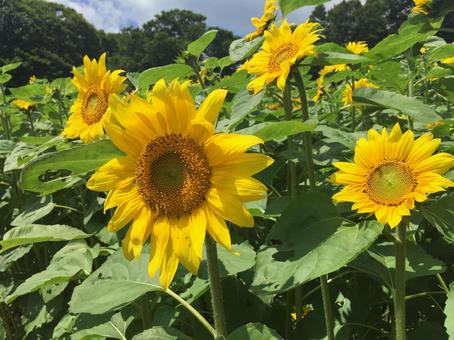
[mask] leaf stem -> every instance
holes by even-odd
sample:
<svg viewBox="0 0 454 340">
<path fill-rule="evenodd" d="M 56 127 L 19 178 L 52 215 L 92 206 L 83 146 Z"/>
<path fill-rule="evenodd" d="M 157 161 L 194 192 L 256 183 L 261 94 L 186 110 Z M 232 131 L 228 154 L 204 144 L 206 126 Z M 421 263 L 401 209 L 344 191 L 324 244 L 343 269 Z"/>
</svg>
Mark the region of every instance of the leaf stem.
<svg viewBox="0 0 454 340">
<path fill-rule="evenodd" d="M 172 297 L 176 300 L 184 307 L 195 317 L 199 320 L 206 329 L 211 333 L 213 337 L 216 337 L 216 331 L 211 325 L 198 311 L 182 298 L 177 294 L 168 288 L 164 290 L 166 294 L 170 295 Z"/>
<path fill-rule="evenodd" d="M 408 224 L 408 219 L 404 219 L 397 227 L 396 233 L 395 254 L 396 261 L 395 280 L 395 285 L 393 293 L 394 307 L 395 324 L 396 340 L 406 340 L 406 326 L 405 293 L 406 288 L 405 275 L 406 243 L 406 231 Z"/>
<path fill-rule="evenodd" d="M 210 289 L 212 300 L 212 305 L 214 317 L 215 329 L 215 338 L 220 340 L 226 338 L 226 328 L 223 301 L 222 289 L 219 271 L 217 252 L 216 244 L 207 233 L 205 243 L 207 259 L 208 272 L 209 276 Z"/>
<path fill-rule="evenodd" d="M 437 272 L 436 276 L 438 280 L 439 281 L 442 288 L 446 295 L 450 294 L 449 293 L 449 289 L 441 275 L 438 273 Z"/>
<path fill-rule="evenodd" d="M 429 296 L 429 297 L 433 295 L 441 294 L 445 294 L 445 291 L 429 291 L 427 292 L 422 292 L 409 295 L 405 296 L 405 300 L 409 300 L 421 297 Z"/>
</svg>

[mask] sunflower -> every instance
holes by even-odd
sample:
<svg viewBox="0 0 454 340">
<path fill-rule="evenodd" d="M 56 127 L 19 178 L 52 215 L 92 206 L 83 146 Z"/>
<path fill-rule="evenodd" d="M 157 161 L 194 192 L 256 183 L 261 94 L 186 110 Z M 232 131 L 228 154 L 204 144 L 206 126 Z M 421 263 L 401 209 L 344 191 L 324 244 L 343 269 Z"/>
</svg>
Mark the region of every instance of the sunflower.
<svg viewBox="0 0 454 340">
<path fill-rule="evenodd" d="M 214 133 L 214 123 L 223 104 L 227 90 L 214 90 L 197 109 L 188 89 L 189 82 L 173 81 L 168 88 L 164 80 L 159 80 L 151 91 L 151 103 L 133 94 L 127 104 L 114 97 L 112 101 L 112 114 L 105 130 L 114 144 L 126 154 L 105 164 L 88 180 L 87 187 L 92 190 L 109 192 L 103 209 L 117 208 L 108 224 L 109 231 L 116 231 L 131 222 L 122 244 L 125 257 L 132 259 L 140 255 L 143 244 L 147 239 L 151 238 L 151 251 L 148 271 L 152 277 L 160 267 L 160 282 L 164 288 L 169 286 L 180 262 L 192 273 L 197 272 L 202 256 L 202 248 L 206 232 L 217 242 L 229 249 L 232 245 L 225 219 L 241 227 L 254 227 L 253 218 L 242 202 L 253 201 L 266 197 L 266 187 L 252 176 L 272 164 L 272 159 L 260 153 L 245 153 L 249 148 L 263 142 L 260 138 L 248 135 Z"/>
<path fill-rule="evenodd" d="M 453 64 L 454 62 L 454 57 L 448 57 L 450 58 L 445 58 L 441 60 L 442 63 L 447 64 Z"/>
<path fill-rule="evenodd" d="M 67 125 L 61 135 L 71 139 L 80 138 L 85 144 L 104 136 L 104 132 L 103 127 L 108 115 L 109 100 L 112 94 L 117 94 L 124 90 L 126 86 L 123 82 L 127 78 L 120 76 L 123 70 L 107 71 L 105 63 L 106 53 L 103 53 L 97 63 L 96 59 L 90 60 L 86 55 L 83 60 L 84 66 L 82 74 L 78 69 L 73 67 L 74 78 L 72 80 L 78 91 L 78 96 L 70 110 L 71 114 L 68 120 Z"/>
<path fill-rule="evenodd" d="M 413 0 L 413 1 L 415 5 L 410 12 L 423 14 L 425 15 L 429 14 L 427 5 L 431 3 L 433 1 L 431 0 Z"/>
<path fill-rule="evenodd" d="M 261 18 L 254 17 L 250 19 L 254 27 L 256 27 L 256 31 L 253 32 L 246 35 L 245 38 L 247 40 L 251 40 L 257 37 L 261 36 L 271 22 L 275 18 L 275 14 L 276 10 L 275 0 L 265 0 L 264 13 Z"/>
<path fill-rule="evenodd" d="M 318 102 L 323 94 L 324 92 L 324 79 L 325 75 L 326 75 L 333 72 L 340 72 L 348 70 L 350 70 L 349 66 L 345 64 L 336 64 L 334 65 L 326 65 L 321 69 L 319 73 L 319 77 L 317 78 L 316 83 L 317 87 L 315 96 L 313 97 L 313 101 Z"/>
<path fill-rule="evenodd" d="M 353 89 L 364 88 L 377 88 L 379 87 L 372 83 L 366 78 L 362 78 L 354 82 L 354 86 L 352 88 L 351 84 L 348 84 L 344 90 L 342 94 L 342 98 L 343 102 L 344 105 L 348 105 L 352 104 L 353 100 L 352 96 L 353 94 Z"/>
<path fill-rule="evenodd" d="M 345 45 L 346 49 L 352 52 L 353 53 L 359 55 L 368 52 L 369 50 L 367 43 L 368 42 L 361 41 L 357 41 L 359 42 L 349 42 Z"/>
<path fill-rule="evenodd" d="M 25 100 L 19 99 L 17 99 L 13 101 L 13 105 L 14 104 L 20 109 L 25 110 L 29 110 L 34 104 Z"/>
<path fill-rule="evenodd" d="M 263 89 L 265 85 L 270 83 L 277 79 L 277 86 L 283 90 L 291 68 L 296 62 L 307 56 L 316 54 L 314 43 L 320 39 L 320 35 L 318 33 L 321 29 L 318 23 L 314 23 L 307 21 L 303 24 L 298 26 L 293 33 L 288 22 L 285 20 L 279 28 L 272 23 L 270 30 L 264 32 L 265 39 L 261 51 L 257 52 L 252 58 L 239 68 L 257 76 L 255 79 L 248 84 L 248 89 L 258 93 Z"/>
<path fill-rule="evenodd" d="M 384 127 L 381 134 L 372 129 L 368 131 L 368 139 L 362 138 L 356 142 L 354 159 L 353 163 L 345 162 L 339 162 L 332 164 L 339 169 L 332 177 L 333 183 L 345 185 L 343 189 L 334 195 L 333 199 L 337 202 L 354 202 L 352 209 L 358 210 L 359 213 L 374 213 L 377 220 L 383 224 L 387 223 L 393 228 L 399 224 L 403 216 L 409 216 L 416 203 L 426 201 L 428 194 L 443 191 L 445 187 L 454 186 L 453 182 L 441 176 L 454 165 L 454 156 L 447 153 L 432 155 L 440 144 L 440 139 L 433 139 L 432 134 L 425 134 L 415 140 L 412 131 L 406 131 L 403 135 L 399 124 L 395 124 L 389 135 Z"/>
</svg>

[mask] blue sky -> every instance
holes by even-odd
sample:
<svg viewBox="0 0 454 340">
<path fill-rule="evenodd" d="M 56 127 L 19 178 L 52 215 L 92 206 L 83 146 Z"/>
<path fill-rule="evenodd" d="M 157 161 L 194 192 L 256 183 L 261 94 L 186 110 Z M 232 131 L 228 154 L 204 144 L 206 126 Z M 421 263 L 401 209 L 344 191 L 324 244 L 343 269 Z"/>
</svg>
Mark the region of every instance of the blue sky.
<svg viewBox="0 0 454 340">
<path fill-rule="evenodd" d="M 254 16 L 260 16 L 263 11 L 264 0 L 51 0 L 49 1 L 60 3 L 73 8 L 84 16 L 86 20 L 94 24 L 97 28 L 101 28 L 109 32 L 117 32 L 122 28 L 128 26 L 139 26 L 152 18 L 163 10 L 167 10 L 175 8 L 188 9 L 202 14 L 206 16 L 208 26 L 217 26 L 228 29 L 241 36 L 247 33 L 253 29 L 250 23 L 250 18 Z M 305 7 L 296 11 L 289 16 L 289 20 L 297 23 L 306 20 L 314 7 Z M 341 0 L 333 0 L 326 4 L 328 8 Z"/>
</svg>

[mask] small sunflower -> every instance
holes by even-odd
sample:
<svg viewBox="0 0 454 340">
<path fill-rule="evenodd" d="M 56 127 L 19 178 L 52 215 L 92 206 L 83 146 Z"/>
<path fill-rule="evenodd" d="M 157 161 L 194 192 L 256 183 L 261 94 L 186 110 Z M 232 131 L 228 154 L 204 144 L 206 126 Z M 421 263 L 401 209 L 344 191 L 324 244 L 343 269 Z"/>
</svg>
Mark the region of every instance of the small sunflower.
<svg viewBox="0 0 454 340">
<path fill-rule="evenodd" d="M 263 16 L 259 18 L 255 17 L 251 18 L 251 22 L 256 29 L 255 31 L 246 35 L 245 38 L 247 40 L 251 40 L 262 35 L 270 23 L 274 20 L 275 16 L 276 9 L 275 0 L 265 0 L 264 12 Z"/>
<path fill-rule="evenodd" d="M 352 209 L 358 210 L 359 213 L 373 213 L 378 221 L 393 228 L 399 224 L 403 216 L 410 216 L 410 210 L 414 209 L 415 203 L 427 200 L 427 195 L 444 190 L 444 187 L 454 186 L 453 182 L 441 176 L 454 165 L 454 156 L 447 153 L 432 155 L 440 144 L 440 139 L 433 139 L 432 134 L 425 134 L 415 140 L 412 131 L 406 131 L 403 135 L 399 124 L 396 124 L 389 135 L 385 127 L 381 134 L 372 129 L 368 131 L 368 139 L 362 138 L 356 142 L 354 159 L 353 163 L 345 162 L 339 162 L 332 164 L 340 170 L 333 174 L 332 181 L 337 184 L 346 185 L 343 189 L 334 195 L 333 199 L 337 202 L 354 202 Z"/>
<path fill-rule="evenodd" d="M 304 24 L 297 26 L 293 33 L 288 22 L 285 20 L 279 28 L 273 23 L 270 30 L 264 32 L 265 39 L 261 51 L 257 52 L 254 56 L 239 68 L 257 76 L 255 79 L 248 84 L 248 89 L 258 93 L 268 84 L 277 79 L 277 86 L 283 90 L 291 68 L 296 62 L 307 56 L 316 55 L 315 44 L 320 38 L 319 33 L 321 29 L 318 23 L 314 23 L 307 21 Z"/>
<path fill-rule="evenodd" d="M 324 94 L 324 76 L 322 75 L 316 79 L 316 83 L 317 87 L 316 89 L 316 93 L 312 99 L 314 102 L 318 102 L 323 94 Z"/>
<path fill-rule="evenodd" d="M 411 12 L 416 13 L 424 14 L 425 15 L 429 14 L 427 5 L 431 4 L 432 0 L 413 0 L 413 3 L 416 5 L 412 8 Z"/>
<path fill-rule="evenodd" d="M 206 232 L 217 242 L 227 248 L 232 246 L 225 219 L 241 227 L 253 227 L 254 219 L 242 203 L 266 197 L 266 187 L 252 176 L 272 164 L 272 159 L 260 153 L 245 153 L 249 148 L 263 142 L 258 137 L 247 135 L 214 133 L 214 123 L 223 104 L 227 90 L 214 90 L 196 110 L 194 101 L 188 89 L 189 82 L 181 83 L 173 81 L 168 88 L 164 80 L 159 80 L 153 88 L 150 102 L 132 94 L 127 104 L 114 97 L 112 101 L 112 121 L 106 124 L 106 132 L 117 147 L 125 152 L 126 156 L 113 159 L 101 167 L 88 181 L 87 188 L 97 191 L 109 191 L 103 209 L 117 208 L 108 224 L 109 231 L 116 231 L 131 222 L 122 245 L 124 255 L 129 259 L 138 257 L 146 240 L 151 238 L 151 251 L 148 271 L 152 277 L 160 267 L 160 281 L 163 287 L 169 287 L 180 262 L 192 273 L 197 272 L 201 260 L 203 244 Z"/>
<path fill-rule="evenodd" d="M 83 74 L 77 68 L 73 67 L 74 78 L 72 80 L 78 91 L 78 96 L 70 110 L 71 114 L 68 120 L 67 125 L 61 135 L 71 139 L 80 138 L 85 144 L 104 136 L 104 131 L 103 129 L 109 109 L 109 101 L 112 94 L 119 94 L 127 85 L 123 83 L 126 78 L 120 75 L 124 70 L 107 71 L 105 63 L 106 53 L 103 53 L 97 63 L 96 59 L 90 60 L 86 55 L 83 60 L 84 65 Z"/>
<path fill-rule="evenodd" d="M 353 89 L 351 85 L 352 84 L 348 84 L 344 90 L 342 94 L 342 98 L 344 106 L 345 105 L 351 105 L 353 101 Z M 368 88 L 377 88 L 379 87 L 372 83 L 366 78 L 362 78 L 354 82 L 354 89 L 363 88 L 367 87 Z"/>
<path fill-rule="evenodd" d="M 324 92 L 324 77 L 328 74 L 334 72 L 340 72 L 348 70 L 350 70 L 349 66 L 345 64 L 337 64 L 333 65 L 326 65 L 321 69 L 319 73 L 319 77 L 317 78 L 316 83 L 317 87 L 315 96 L 313 97 L 313 101 L 318 102 L 323 94 Z"/>
<path fill-rule="evenodd" d="M 365 53 L 367 53 L 369 50 L 367 43 L 368 42 L 363 41 L 359 41 L 357 42 L 349 42 L 345 45 L 346 49 L 350 51 L 355 54 L 359 55 Z"/>
<path fill-rule="evenodd" d="M 25 100 L 19 99 L 17 99 L 13 101 L 13 104 L 17 106 L 20 109 L 25 110 L 29 110 L 34 104 Z"/>
</svg>

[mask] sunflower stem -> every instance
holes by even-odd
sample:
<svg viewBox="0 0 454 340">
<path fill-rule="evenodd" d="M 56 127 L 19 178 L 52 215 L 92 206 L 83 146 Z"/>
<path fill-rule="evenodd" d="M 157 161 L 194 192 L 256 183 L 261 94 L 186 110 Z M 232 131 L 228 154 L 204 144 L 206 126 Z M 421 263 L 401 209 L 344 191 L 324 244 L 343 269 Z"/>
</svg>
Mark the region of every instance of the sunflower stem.
<svg viewBox="0 0 454 340">
<path fill-rule="evenodd" d="M 204 317 L 193 307 L 176 293 L 169 289 L 165 289 L 165 293 L 169 295 L 179 302 L 182 306 L 186 308 L 192 315 L 198 319 L 207 330 L 211 333 L 214 338 L 216 337 L 216 331 Z"/>
<path fill-rule="evenodd" d="M 449 289 L 446 283 L 442 277 L 438 272 L 436 275 L 436 276 L 438 280 L 439 281 L 442 288 L 446 295 L 450 294 L 449 293 Z"/>
<path fill-rule="evenodd" d="M 413 97 L 413 85 L 414 87 L 413 81 L 413 77 L 412 70 L 410 64 L 410 58 L 407 58 L 408 64 L 408 97 Z M 407 114 L 408 126 L 410 130 L 413 130 L 413 119 L 409 116 Z"/>
<path fill-rule="evenodd" d="M 320 277 L 320 282 L 324 309 L 326 330 L 328 338 L 328 340 L 334 340 L 334 321 L 328 284 L 328 275 L 324 275 Z M 313 158 L 312 137 L 312 132 L 304 132 L 303 137 L 304 145 L 310 188 L 312 190 L 316 188 Z M 303 79 L 297 69 L 293 73 L 296 82 L 300 97 L 303 122 L 309 120 L 309 114 L 306 90 L 304 84 Z"/>
<path fill-rule="evenodd" d="M 226 327 L 223 303 L 223 299 L 221 282 L 219 272 L 217 252 L 216 244 L 207 233 L 205 242 L 209 279 L 211 296 L 212 298 L 212 305 L 214 317 L 215 327 L 215 339 L 220 340 L 225 339 L 226 335 Z"/>
<path fill-rule="evenodd" d="M 350 105 L 351 124 L 351 132 L 355 132 L 356 126 L 356 111 L 355 107 L 352 102 Z M 351 86 L 352 90 L 352 94 L 353 94 L 355 87 L 355 82 L 353 78 L 352 79 Z"/>
<path fill-rule="evenodd" d="M 405 275 L 406 242 L 406 231 L 408 224 L 408 219 L 404 219 L 397 227 L 396 233 L 395 254 L 396 260 L 395 281 L 395 285 L 393 294 L 394 308 L 395 324 L 396 340 L 405 340 L 406 338 L 405 293 L 406 288 Z"/>
</svg>

